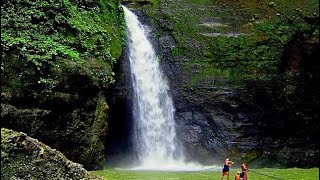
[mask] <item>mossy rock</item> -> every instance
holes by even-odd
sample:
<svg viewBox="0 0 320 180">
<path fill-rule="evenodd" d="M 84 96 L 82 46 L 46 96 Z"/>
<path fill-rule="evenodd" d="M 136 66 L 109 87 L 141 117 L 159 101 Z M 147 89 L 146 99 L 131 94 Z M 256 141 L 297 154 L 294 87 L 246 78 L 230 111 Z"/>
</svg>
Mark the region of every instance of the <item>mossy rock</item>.
<svg viewBox="0 0 320 180">
<path fill-rule="evenodd" d="M 96 175 L 91 174 L 85 170 L 81 164 L 77 164 L 69 160 L 60 152 L 40 142 L 36 139 L 31 138 L 24 133 L 11 130 L 3 128 L 1 128 L 1 179 L 71 179 L 84 179 L 89 180 L 93 179 L 100 180 L 104 179 Z"/>
<path fill-rule="evenodd" d="M 98 169 L 103 167 L 105 160 L 105 139 L 107 132 L 108 104 L 107 106 L 105 92 L 110 84 L 108 77 L 111 68 L 108 63 L 95 59 L 91 59 L 81 64 L 70 61 L 59 60 L 60 68 L 57 67 L 51 70 L 52 78 L 56 84 L 50 88 L 43 87 L 39 86 L 31 79 L 26 79 L 20 84 L 30 84 L 20 89 L 18 94 L 12 86 L 5 86 L 1 94 L 3 98 L 2 109 L 2 127 L 11 128 L 15 130 L 26 132 L 32 136 L 61 151 L 70 159 L 76 162 L 83 164 L 89 169 Z M 17 60 L 17 66 L 23 62 Z"/>
</svg>

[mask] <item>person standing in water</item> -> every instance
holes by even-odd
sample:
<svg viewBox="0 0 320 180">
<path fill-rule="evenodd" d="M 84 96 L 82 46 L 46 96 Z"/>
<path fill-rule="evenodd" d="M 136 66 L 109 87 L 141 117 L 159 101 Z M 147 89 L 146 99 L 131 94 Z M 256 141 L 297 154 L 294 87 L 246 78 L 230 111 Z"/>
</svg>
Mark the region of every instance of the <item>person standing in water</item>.
<svg viewBox="0 0 320 180">
<path fill-rule="evenodd" d="M 222 172 L 221 180 L 223 179 L 225 175 L 227 176 L 227 180 L 229 180 L 229 167 L 233 165 L 235 163 L 231 161 L 230 162 L 229 158 L 226 158 L 225 161 Z"/>
</svg>

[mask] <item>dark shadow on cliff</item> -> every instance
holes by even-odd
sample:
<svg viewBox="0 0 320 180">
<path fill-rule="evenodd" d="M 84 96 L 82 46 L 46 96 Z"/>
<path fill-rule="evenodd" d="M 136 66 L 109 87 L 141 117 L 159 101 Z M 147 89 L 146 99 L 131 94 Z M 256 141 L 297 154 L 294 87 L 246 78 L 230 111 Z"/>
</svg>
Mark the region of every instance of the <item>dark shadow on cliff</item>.
<svg viewBox="0 0 320 180">
<path fill-rule="evenodd" d="M 133 160 L 133 155 L 132 128 L 133 124 L 132 105 L 132 89 L 130 73 L 130 65 L 128 51 L 128 47 L 126 47 L 121 58 L 115 67 L 116 83 L 112 86 L 110 91 L 108 95 L 109 102 L 108 103 L 110 107 L 108 123 L 108 129 L 106 155 L 106 165 L 114 167 L 116 166 L 121 167 L 127 164 L 132 164 Z"/>
</svg>

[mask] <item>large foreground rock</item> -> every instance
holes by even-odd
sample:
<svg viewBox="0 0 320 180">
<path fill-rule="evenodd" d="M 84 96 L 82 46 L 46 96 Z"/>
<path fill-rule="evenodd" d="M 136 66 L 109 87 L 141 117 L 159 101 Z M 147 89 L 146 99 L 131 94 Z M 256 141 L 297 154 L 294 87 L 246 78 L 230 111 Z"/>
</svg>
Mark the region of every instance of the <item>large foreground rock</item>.
<svg viewBox="0 0 320 180">
<path fill-rule="evenodd" d="M 79 164 L 73 162 L 69 160 L 60 152 L 42 143 L 37 140 L 30 137 L 23 133 L 3 128 L 1 128 L 1 179 L 74 179 L 104 179 L 89 173 Z"/>
</svg>

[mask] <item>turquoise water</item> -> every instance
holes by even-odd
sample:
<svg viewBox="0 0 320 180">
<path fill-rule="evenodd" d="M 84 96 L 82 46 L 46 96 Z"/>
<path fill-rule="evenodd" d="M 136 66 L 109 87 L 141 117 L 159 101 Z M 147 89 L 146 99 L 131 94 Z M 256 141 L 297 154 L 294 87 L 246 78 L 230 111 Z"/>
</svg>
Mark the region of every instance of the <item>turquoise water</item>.
<svg viewBox="0 0 320 180">
<path fill-rule="evenodd" d="M 210 171 L 188 172 L 178 172 L 156 171 L 132 171 L 124 170 L 108 169 L 98 171 L 92 171 L 92 173 L 99 175 L 109 180 L 205 180 L 210 179 L 215 180 L 219 180 L 221 176 L 221 173 L 216 171 Z M 319 168 L 305 169 L 298 168 L 282 169 L 278 169 L 266 168 L 264 169 L 253 169 L 248 172 L 248 180 L 270 180 L 278 178 L 288 180 L 319 180 Z M 230 180 L 233 180 L 236 173 L 237 169 L 232 169 L 230 173 Z M 226 177 L 223 179 L 227 179 Z"/>
</svg>

